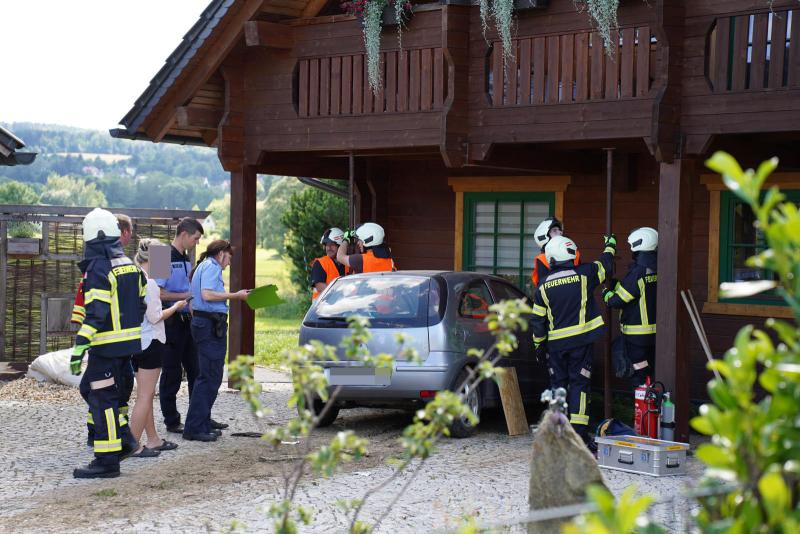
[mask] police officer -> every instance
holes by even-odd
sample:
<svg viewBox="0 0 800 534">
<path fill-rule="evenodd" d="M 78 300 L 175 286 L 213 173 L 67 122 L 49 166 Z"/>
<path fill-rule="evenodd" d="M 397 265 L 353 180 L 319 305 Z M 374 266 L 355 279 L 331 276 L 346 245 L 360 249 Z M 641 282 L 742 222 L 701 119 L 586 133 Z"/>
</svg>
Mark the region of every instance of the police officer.
<svg viewBox="0 0 800 534">
<path fill-rule="evenodd" d="M 353 273 L 363 273 L 389 271 L 397 271 L 396 267 L 391 255 L 391 250 L 385 242 L 385 233 L 383 228 L 376 223 L 368 222 L 360 226 L 357 230 L 345 233 L 343 240 L 338 249 L 336 257 L 337 261 L 346 267 Z M 348 243 L 355 241 L 359 253 L 347 255 Z"/>
<path fill-rule="evenodd" d="M 556 217 L 551 217 L 544 220 L 538 225 L 533 238 L 540 247 L 540 254 L 534 258 L 534 264 L 531 273 L 532 289 L 535 290 L 540 280 L 544 278 L 550 270 L 550 266 L 545 253 L 545 247 L 552 237 L 563 235 L 563 225 Z M 576 257 L 574 263 L 576 266 L 580 264 L 580 253 L 576 250 Z"/>
<path fill-rule="evenodd" d="M 130 433 L 126 419 L 119 410 L 125 386 L 125 365 L 130 366 L 131 355 L 141 350 L 141 325 L 145 308 L 144 301 L 146 280 L 141 270 L 124 254 L 120 241 L 120 230 L 115 216 L 108 211 L 96 208 L 87 215 L 83 222 L 86 262 L 83 266 L 85 277 L 83 283 L 85 318 L 77 334 L 70 365 L 72 374 L 79 375 L 84 354 L 88 351 L 88 364 L 81 381 L 81 389 L 95 423 L 93 444 L 95 459 L 85 467 L 74 469 L 74 478 L 107 478 L 119 476 L 119 462 L 123 456 L 135 450 L 136 444 Z"/>
<path fill-rule="evenodd" d="M 590 445 L 588 428 L 589 422 L 588 408 L 593 356 L 593 343 L 602 337 L 605 330 L 604 323 L 592 293 L 606 278 L 606 273 L 611 269 L 616 246 L 616 240 L 613 235 L 604 237 L 605 249 L 598 261 L 588 264 L 574 265 L 578 249 L 573 241 L 564 236 L 552 237 L 544 249 L 551 270 L 537 288 L 534 299 L 532 326 L 537 357 L 545 357 L 545 351 L 550 355 L 547 359 L 552 388 L 562 387 L 566 389 L 571 424 L 578 434 Z"/>
<path fill-rule="evenodd" d="M 335 226 L 325 231 L 320 242 L 324 247 L 325 255 L 315 259 L 312 265 L 311 275 L 312 291 L 312 300 L 315 300 L 326 287 L 337 278 L 346 274 L 346 269 L 336 258 L 338 249 L 344 237 L 344 232 Z"/>
<path fill-rule="evenodd" d="M 199 371 L 187 414 L 183 435 L 183 439 L 207 442 L 216 440 L 221 431 L 212 426 L 211 411 L 222 381 L 227 344 L 228 300 L 245 300 L 249 291 L 244 289 L 231 294 L 225 290 L 222 273 L 230 264 L 233 252 L 232 246 L 226 240 L 215 240 L 210 243 L 199 259 L 198 264 L 191 276 L 191 288 L 193 315 L 191 322 L 191 331 L 198 351 Z"/>
<path fill-rule="evenodd" d="M 197 354 L 191 335 L 190 316 L 188 307 L 180 312 L 175 314 L 165 322 L 166 342 L 163 353 L 163 365 L 159 385 L 159 400 L 167 432 L 182 433 L 181 416 L 176 407 L 176 397 L 180 387 L 184 370 L 186 374 L 190 398 L 198 371 Z M 188 252 L 195 248 L 204 232 L 202 225 L 194 218 L 184 218 L 178 224 L 175 237 L 171 244 L 171 273 L 169 279 L 156 279 L 157 283 L 161 289 L 161 297 L 164 308 L 169 308 L 176 302 L 188 298 L 190 294 L 189 277 L 192 267 Z"/>
<path fill-rule="evenodd" d="M 613 290 L 603 289 L 603 299 L 609 307 L 621 309 L 620 322 L 625 351 L 633 366 L 633 387 L 644 384 L 648 376 L 652 378 L 652 370 L 655 354 L 657 276 L 657 256 L 658 234 L 654 228 L 643 227 L 632 231 L 628 238 L 634 261 L 623 280 L 615 284 Z"/>
<path fill-rule="evenodd" d="M 85 248 L 84 260 L 78 264 L 83 274 L 77 290 L 71 317 L 71 322 L 79 328 L 83 323 L 85 316 L 85 296 L 83 286 L 86 274 L 85 269 L 91 260 L 88 255 L 94 254 L 94 246 Z M 122 416 L 127 418 L 129 414 L 129 409 L 128 405 L 134 384 L 134 373 L 132 365 L 126 364 L 123 368 L 124 383 L 122 387 L 122 393 L 119 404 L 119 411 Z M 119 229 L 119 240 L 123 250 L 130 242 L 132 238 L 133 226 L 131 219 L 126 215 L 119 213 L 115 215 Z M 91 447 L 94 441 L 94 421 L 90 410 L 87 415 L 87 445 Z M 88 390 L 83 392 L 84 397 L 88 394 Z"/>
</svg>

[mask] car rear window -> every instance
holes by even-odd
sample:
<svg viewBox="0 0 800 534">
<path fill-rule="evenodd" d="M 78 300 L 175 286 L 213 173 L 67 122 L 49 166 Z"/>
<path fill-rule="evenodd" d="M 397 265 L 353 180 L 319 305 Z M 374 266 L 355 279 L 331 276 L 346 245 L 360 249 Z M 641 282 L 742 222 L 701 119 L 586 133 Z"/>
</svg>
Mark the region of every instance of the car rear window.
<svg viewBox="0 0 800 534">
<path fill-rule="evenodd" d="M 443 315 L 445 304 L 440 296 L 446 294 L 443 281 L 419 276 L 382 275 L 367 277 L 345 277 L 337 279 L 329 289 L 316 301 L 307 314 L 304 320 L 305 326 L 342 328 L 347 326 L 347 318 L 351 316 L 360 316 L 368 318 L 372 328 L 423 327 L 438 323 Z"/>
</svg>

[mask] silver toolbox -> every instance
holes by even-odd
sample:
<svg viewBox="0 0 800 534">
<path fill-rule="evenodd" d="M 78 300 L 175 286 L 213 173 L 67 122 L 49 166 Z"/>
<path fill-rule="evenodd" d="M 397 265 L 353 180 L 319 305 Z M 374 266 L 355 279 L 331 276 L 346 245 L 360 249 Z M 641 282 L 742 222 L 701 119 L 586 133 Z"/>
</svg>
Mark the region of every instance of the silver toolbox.
<svg viewBox="0 0 800 534">
<path fill-rule="evenodd" d="M 598 462 L 600 467 L 643 474 L 653 476 L 672 476 L 686 474 L 686 455 L 690 446 L 686 443 L 667 441 L 635 436 L 595 437 L 598 448 Z"/>
</svg>

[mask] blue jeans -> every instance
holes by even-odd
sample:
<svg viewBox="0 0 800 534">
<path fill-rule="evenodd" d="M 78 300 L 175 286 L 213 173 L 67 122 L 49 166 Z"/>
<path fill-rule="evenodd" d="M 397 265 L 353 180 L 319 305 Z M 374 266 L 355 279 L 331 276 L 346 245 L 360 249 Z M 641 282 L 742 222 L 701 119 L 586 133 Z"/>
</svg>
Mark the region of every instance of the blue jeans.
<svg viewBox="0 0 800 534">
<path fill-rule="evenodd" d="M 211 432 L 210 420 L 212 407 L 215 401 L 222 382 L 227 344 L 227 324 L 221 338 L 215 335 L 214 323 L 211 319 L 203 317 L 193 317 L 191 323 L 191 329 L 198 356 L 199 372 L 194 384 L 184 428 L 184 434 L 202 434 Z"/>
</svg>

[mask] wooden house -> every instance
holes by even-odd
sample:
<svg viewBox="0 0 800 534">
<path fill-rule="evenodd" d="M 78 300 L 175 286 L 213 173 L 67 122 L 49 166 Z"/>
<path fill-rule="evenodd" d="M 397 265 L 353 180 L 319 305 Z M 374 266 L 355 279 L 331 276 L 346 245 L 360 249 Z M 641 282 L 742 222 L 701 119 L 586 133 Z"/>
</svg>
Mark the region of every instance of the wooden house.
<svg viewBox="0 0 800 534">
<path fill-rule="evenodd" d="M 614 52 L 606 54 L 587 14 L 577 12 L 574 0 L 535 2 L 546 7 L 515 12 L 513 63 L 504 68 L 498 36 L 491 30 L 483 34 L 478 6 L 468 0 L 418 3 L 399 45 L 395 29 L 386 29 L 381 42 L 382 88 L 375 94 L 367 86 L 361 22 L 322 0 L 213 0 L 113 134 L 117 137 L 214 146 L 232 181 L 232 238 L 239 250 L 230 274 L 233 289 L 253 286 L 257 173 L 353 180 L 355 219 L 379 221 L 386 229 L 398 265 L 404 269 L 458 269 L 487 270 L 509 276 L 524 286 L 536 251 L 530 235 L 540 219 L 551 213 L 565 221 L 566 233 L 578 243 L 585 259 L 600 253 L 605 228 L 607 169 L 613 177 L 613 229 L 619 236 L 646 224 L 660 232 L 657 375 L 678 398 L 679 436 L 686 436 L 688 400 L 705 397 L 706 361 L 678 294 L 690 288 L 698 301 L 713 352 L 722 354 L 740 326 L 772 316 L 791 316 L 776 298 L 724 301 L 717 292 L 719 282 L 769 276 L 744 266 L 744 258 L 764 244 L 748 212 L 702 164 L 714 150 L 728 150 L 750 167 L 771 156 L 781 157 L 780 171 L 772 178 L 800 200 L 800 160 L 794 144 L 800 136 L 800 7 L 795 0 L 621 0 Z M 230 354 L 253 352 L 253 316 L 244 306 L 233 305 Z M 622 245 L 616 271 L 625 272 L 630 254 Z"/>
</svg>

